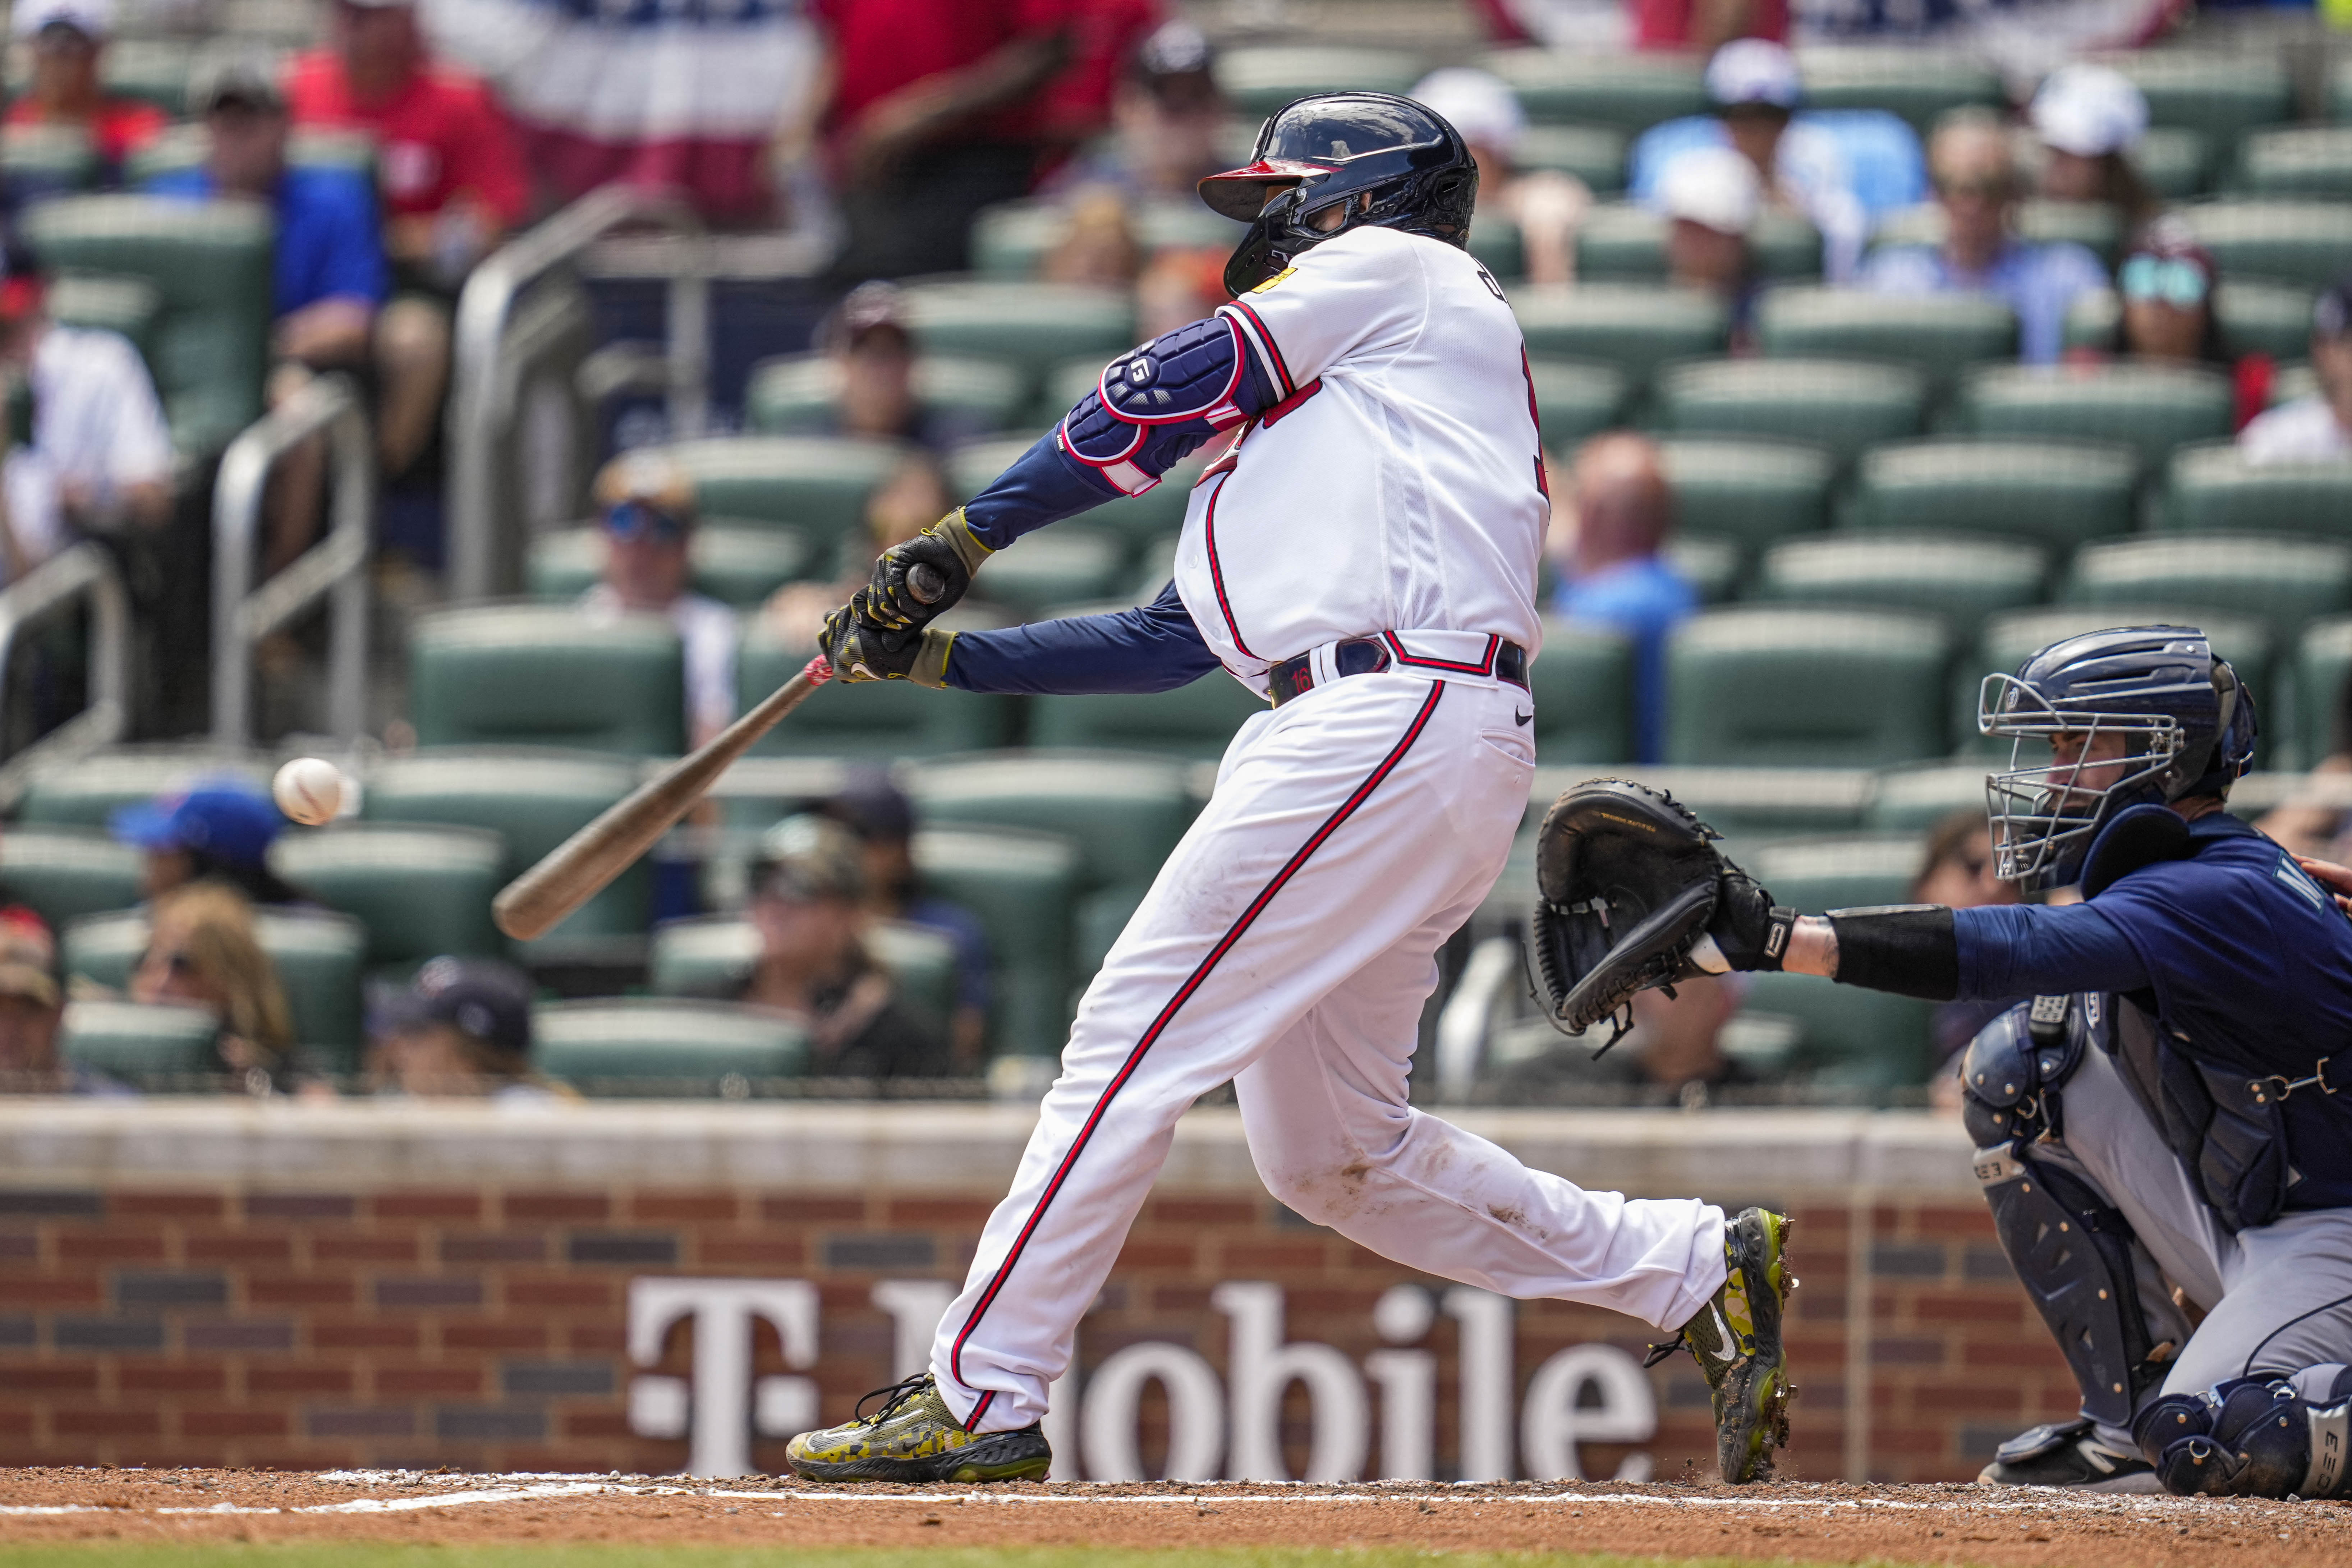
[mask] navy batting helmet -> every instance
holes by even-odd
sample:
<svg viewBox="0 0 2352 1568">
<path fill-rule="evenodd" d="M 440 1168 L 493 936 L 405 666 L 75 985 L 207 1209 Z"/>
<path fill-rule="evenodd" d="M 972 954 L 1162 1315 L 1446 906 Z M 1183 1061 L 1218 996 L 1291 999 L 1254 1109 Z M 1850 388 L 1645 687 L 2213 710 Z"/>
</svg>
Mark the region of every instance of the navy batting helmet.
<svg viewBox="0 0 2352 1568">
<path fill-rule="evenodd" d="M 1197 189 L 1213 210 L 1252 226 L 1226 266 L 1223 281 L 1237 296 L 1278 273 L 1304 250 L 1357 226 L 1387 226 L 1465 247 L 1477 188 L 1477 167 L 1463 138 L 1443 117 L 1412 100 L 1381 93 L 1349 91 L 1313 95 L 1295 100 L 1265 122 L 1249 164 L 1202 179 Z M 1339 201 L 1350 201 L 1343 219 L 1328 232 L 1312 227 L 1307 220 Z M 1366 195 L 1368 205 L 1349 199 Z"/>
<path fill-rule="evenodd" d="M 2031 891 L 2073 882 L 2097 831 L 2128 806 L 2222 794 L 2251 764 L 2256 734 L 2254 704 L 2229 663 L 2214 656 L 2204 632 L 2189 626 L 2151 626 L 2104 629 L 2063 639 L 2029 657 L 2013 675 L 1990 675 L 1980 689 L 1979 724 L 1982 734 L 2012 739 L 2011 767 L 1987 778 L 1988 809 L 1996 841 L 1999 876 Z M 2027 745 L 2044 745 L 2052 756 L 2028 762 Z"/>
</svg>

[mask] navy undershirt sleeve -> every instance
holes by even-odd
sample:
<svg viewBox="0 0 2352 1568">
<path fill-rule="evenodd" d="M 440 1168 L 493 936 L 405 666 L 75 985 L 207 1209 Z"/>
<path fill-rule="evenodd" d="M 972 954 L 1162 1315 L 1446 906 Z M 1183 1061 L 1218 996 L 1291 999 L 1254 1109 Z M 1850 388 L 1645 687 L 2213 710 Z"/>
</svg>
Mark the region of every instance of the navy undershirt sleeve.
<svg viewBox="0 0 2352 1568">
<path fill-rule="evenodd" d="M 2087 991 L 2134 992 L 2148 986 L 2146 964 L 2118 927 L 2090 903 L 2053 907 L 2027 905 L 1987 906 L 1954 910 L 1960 999 L 1988 999 Z"/>
<path fill-rule="evenodd" d="M 1120 497 L 1121 492 L 1096 471 L 1069 458 L 1059 450 L 1055 432 L 1047 432 L 963 508 L 967 522 L 980 541 L 993 549 L 1002 549 L 1026 533 Z"/>
<path fill-rule="evenodd" d="M 969 691 L 1030 694 L 1150 693 L 1180 688 L 1219 668 L 1171 583 L 1149 605 L 1115 613 L 1046 621 L 1012 628 L 959 633 L 951 646 L 945 675 L 948 685 Z"/>
</svg>

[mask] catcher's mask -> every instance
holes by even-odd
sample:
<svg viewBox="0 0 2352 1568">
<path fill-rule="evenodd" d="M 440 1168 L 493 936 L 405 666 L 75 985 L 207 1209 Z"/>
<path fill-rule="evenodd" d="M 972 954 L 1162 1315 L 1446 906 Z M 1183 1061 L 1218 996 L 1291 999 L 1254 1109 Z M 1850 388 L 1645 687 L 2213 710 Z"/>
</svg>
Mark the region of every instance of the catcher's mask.
<svg viewBox="0 0 2352 1568">
<path fill-rule="evenodd" d="M 2032 892 L 2074 882 L 2098 831 L 2128 806 L 2225 793 L 2251 764 L 2256 729 L 2253 702 L 2228 663 L 2214 657 L 2205 634 L 2194 627 L 2158 626 L 2105 629 L 2063 639 L 2035 653 L 2012 675 L 1989 675 L 1979 690 L 1979 732 L 2012 741 L 2011 767 L 1987 777 L 1987 804 L 1999 877 Z"/>
<path fill-rule="evenodd" d="M 1461 135 L 1442 116 L 1410 99 L 1372 92 L 1337 92 L 1302 97 L 1278 111 L 1263 125 L 1250 163 L 1199 181 L 1201 198 L 1214 211 L 1251 226 L 1227 263 L 1223 280 L 1230 293 L 1241 295 L 1279 273 L 1307 249 L 1356 227 L 1385 226 L 1466 247 L 1478 180 L 1476 164 Z M 1337 203 L 1348 204 L 1344 217 L 1327 232 L 1308 221 Z"/>
</svg>

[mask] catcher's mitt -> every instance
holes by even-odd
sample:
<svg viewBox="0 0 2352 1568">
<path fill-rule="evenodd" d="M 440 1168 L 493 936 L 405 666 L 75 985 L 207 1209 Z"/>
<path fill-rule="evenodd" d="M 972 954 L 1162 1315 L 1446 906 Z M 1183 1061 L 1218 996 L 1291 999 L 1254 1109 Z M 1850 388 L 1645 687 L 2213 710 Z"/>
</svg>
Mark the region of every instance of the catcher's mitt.
<svg viewBox="0 0 2352 1568">
<path fill-rule="evenodd" d="M 1696 973 L 1688 961 L 1716 913 L 1724 872 L 1734 868 L 1716 846 L 1719 836 L 1664 792 L 1629 780 L 1592 780 L 1564 792 L 1549 810 L 1538 833 L 1537 876 L 1539 897 L 1533 917 L 1533 943 L 1556 1025 L 1575 1035 L 1624 1010 L 1605 1050 L 1630 1027 L 1630 1000 L 1635 993 Z"/>
</svg>

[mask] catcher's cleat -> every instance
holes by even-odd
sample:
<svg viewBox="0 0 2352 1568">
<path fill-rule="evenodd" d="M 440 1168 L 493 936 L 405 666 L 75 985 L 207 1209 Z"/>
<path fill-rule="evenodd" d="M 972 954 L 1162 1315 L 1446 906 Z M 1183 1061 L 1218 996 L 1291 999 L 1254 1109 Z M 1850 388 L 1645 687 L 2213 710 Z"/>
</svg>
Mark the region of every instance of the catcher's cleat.
<svg viewBox="0 0 2352 1568">
<path fill-rule="evenodd" d="M 1786 1298 L 1798 1283 L 1785 1269 L 1785 1249 L 1792 1223 L 1785 1216 L 1751 1206 L 1737 1216 L 1726 1228 L 1727 1279 L 1705 1309 L 1678 1331 L 1675 1340 L 1654 1347 L 1647 1363 L 1653 1366 L 1680 1347 L 1690 1350 L 1710 1384 L 1717 1433 L 1719 1469 L 1724 1481 L 1739 1485 L 1769 1477 L 1772 1471 L 1771 1449 L 1789 1441 L 1788 1402 L 1796 1392 L 1788 1384 L 1781 1321 Z"/>
<path fill-rule="evenodd" d="M 819 1481 L 977 1482 L 1045 1479 L 1052 1464 L 1051 1450 L 1039 1425 L 1003 1432 L 967 1433 L 939 1394 L 932 1374 L 926 1373 L 861 1398 L 858 1416 L 839 1426 L 803 1434 L 790 1442 L 785 1455 L 792 1470 L 802 1479 Z M 884 1402 L 872 1415 L 862 1415 L 865 1401 L 879 1396 Z"/>
<path fill-rule="evenodd" d="M 2105 1444 L 2086 1419 L 2036 1427 L 2002 1445 L 1978 1478 L 1979 1484 L 2041 1487 L 2111 1493 L 2151 1494 L 2164 1491 L 2152 1466 L 2140 1454 Z"/>
</svg>

